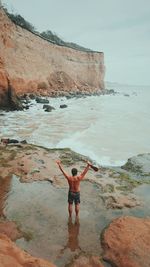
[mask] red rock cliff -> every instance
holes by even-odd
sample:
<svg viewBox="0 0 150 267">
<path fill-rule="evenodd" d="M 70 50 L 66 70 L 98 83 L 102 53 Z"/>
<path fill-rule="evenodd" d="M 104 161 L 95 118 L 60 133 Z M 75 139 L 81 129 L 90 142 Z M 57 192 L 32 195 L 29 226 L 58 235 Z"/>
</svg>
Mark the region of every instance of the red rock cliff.
<svg viewBox="0 0 150 267">
<path fill-rule="evenodd" d="M 43 95 L 56 95 L 67 91 L 71 91 L 75 92 L 80 91 L 84 91 L 93 92 L 104 88 L 104 54 L 101 52 L 82 52 L 74 49 L 56 45 L 49 42 L 14 24 L 6 15 L 2 8 L 0 10 L 0 90 L 4 91 L 7 87 L 7 77 L 9 77 L 10 84 L 17 94 L 28 93 L 32 92 Z"/>
<path fill-rule="evenodd" d="M 20 249 L 5 235 L 4 234 L 0 234 L 0 266 L 3 267 L 44 267 L 57 267 L 54 265 L 44 260 L 37 258 L 35 258 L 30 255 L 24 251 Z"/>
</svg>

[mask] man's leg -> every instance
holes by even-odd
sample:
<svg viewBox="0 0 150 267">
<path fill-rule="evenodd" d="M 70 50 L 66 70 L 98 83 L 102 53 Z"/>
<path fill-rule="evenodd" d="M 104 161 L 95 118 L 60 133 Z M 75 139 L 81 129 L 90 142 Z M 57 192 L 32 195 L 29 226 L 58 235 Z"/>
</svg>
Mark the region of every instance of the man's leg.
<svg viewBox="0 0 150 267">
<path fill-rule="evenodd" d="M 80 204 L 79 203 L 75 205 L 75 209 L 76 217 L 78 217 L 79 213 Z"/>
<path fill-rule="evenodd" d="M 75 209 L 76 217 L 77 219 L 79 215 L 80 201 L 80 192 L 78 192 L 76 193 L 75 202 Z"/>
<path fill-rule="evenodd" d="M 68 208 L 69 216 L 72 217 L 72 204 L 68 203 Z"/>
<path fill-rule="evenodd" d="M 72 211 L 73 199 L 72 192 L 69 191 L 68 194 L 68 208 L 69 216 L 71 219 L 72 215 Z"/>
</svg>

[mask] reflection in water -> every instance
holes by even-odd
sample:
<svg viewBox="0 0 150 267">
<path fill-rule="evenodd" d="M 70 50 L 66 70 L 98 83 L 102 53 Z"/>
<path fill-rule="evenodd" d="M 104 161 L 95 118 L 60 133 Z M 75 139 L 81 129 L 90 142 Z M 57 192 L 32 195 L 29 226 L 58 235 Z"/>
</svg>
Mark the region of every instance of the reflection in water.
<svg viewBox="0 0 150 267">
<path fill-rule="evenodd" d="M 80 250 L 78 238 L 80 225 L 79 220 L 80 219 L 76 219 L 76 220 L 73 225 L 72 218 L 69 218 L 68 225 L 68 241 L 66 247 L 70 248 L 71 251 L 74 251 L 79 248 Z"/>
<path fill-rule="evenodd" d="M 68 248 L 73 252 L 77 249 L 81 250 L 80 245 L 79 247 L 79 242 L 78 238 L 80 226 L 79 220 L 77 217 L 74 223 L 72 222 L 72 218 L 69 218 L 68 223 L 68 240 L 66 246 L 61 250 L 61 254 L 63 254 L 66 249 Z"/>
</svg>

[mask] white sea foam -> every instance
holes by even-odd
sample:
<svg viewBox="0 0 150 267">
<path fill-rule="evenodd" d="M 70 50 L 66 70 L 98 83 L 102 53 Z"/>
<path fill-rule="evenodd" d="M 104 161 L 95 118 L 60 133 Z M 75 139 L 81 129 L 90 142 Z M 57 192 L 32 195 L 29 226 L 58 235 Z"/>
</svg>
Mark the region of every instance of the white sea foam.
<svg viewBox="0 0 150 267">
<path fill-rule="evenodd" d="M 132 87 L 123 86 L 115 89 L 120 91 L 120 94 L 115 95 L 96 96 L 78 99 L 70 99 L 68 100 L 64 98 L 50 99 L 50 105 L 54 106 L 56 109 L 49 113 L 43 111 L 43 104 L 35 104 L 34 100 L 33 105 L 29 110 L 17 112 L 11 112 L 7 113 L 3 112 L 4 116 L 0 116 L 0 137 L 6 136 L 5 137 L 21 139 L 25 139 L 29 142 L 47 147 L 70 147 L 72 150 L 90 157 L 98 163 L 104 165 L 121 165 L 131 156 L 141 153 L 145 153 L 150 151 L 150 102 L 150 88 Z M 64 109 L 60 109 L 59 106 L 64 103 L 68 105 L 68 108 Z"/>
</svg>

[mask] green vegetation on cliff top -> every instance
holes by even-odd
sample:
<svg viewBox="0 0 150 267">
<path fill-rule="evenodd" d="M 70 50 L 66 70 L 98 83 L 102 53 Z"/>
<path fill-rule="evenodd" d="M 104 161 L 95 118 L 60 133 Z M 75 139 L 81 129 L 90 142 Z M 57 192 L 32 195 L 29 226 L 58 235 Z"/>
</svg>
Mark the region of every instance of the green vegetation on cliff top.
<svg viewBox="0 0 150 267">
<path fill-rule="evenodd" d="M 94 52 L 93 50 L 86 48 L 74 43 L 70 42 L 66 42 L 61 39 L 56 33 L 54 33 L 50 30 L 44 31 L 40 33 L 41 32 L 38 32 L 32 24 L 24 19 L 21 15 L 17 14 L 10 13 L 7 9 L 7 8 L 3 6 L 3 9 L 7 15 L 11 20 L 12 22 L 21 27 L 31 32 L 36 35 L 37 35 L 43 39 L 47 40 L 49 42 L 53 43 L 57 45 L 64 46 L 75 49 L 76 50 L 87 52 Z"/>
</svg>

